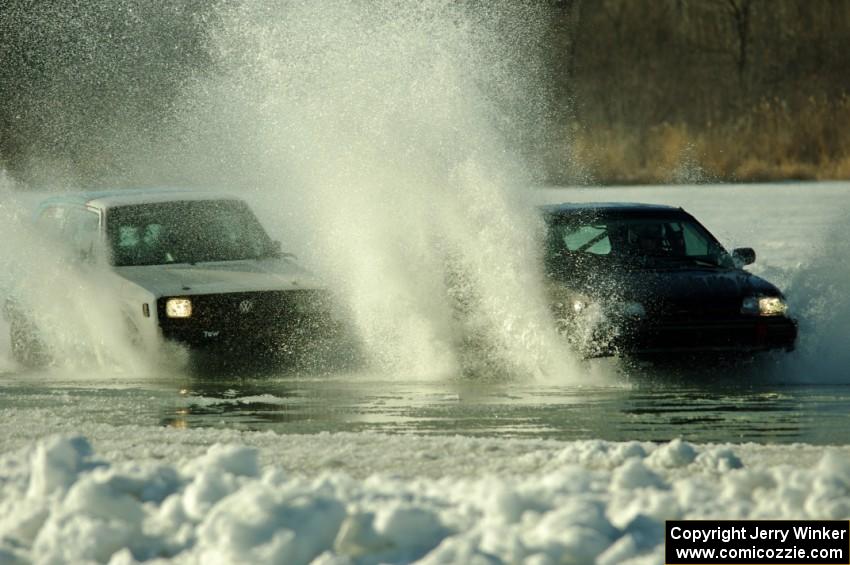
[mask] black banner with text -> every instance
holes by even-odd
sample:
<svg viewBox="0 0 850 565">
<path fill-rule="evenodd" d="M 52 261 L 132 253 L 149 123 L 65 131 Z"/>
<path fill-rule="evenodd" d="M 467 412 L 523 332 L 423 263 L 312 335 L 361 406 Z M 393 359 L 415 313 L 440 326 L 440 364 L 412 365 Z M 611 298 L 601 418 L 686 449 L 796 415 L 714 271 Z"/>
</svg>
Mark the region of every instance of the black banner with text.
<svg viewBox="0 0 850 565">
<path fill-rule="evenodd" d="M 802 564 L 815 565 L 850 564 L 850 521 L 779 520 L 670 520 L 665 523 L 665 561 L 667 565 L 733 564 L 738 565 Z"/>
</svg>

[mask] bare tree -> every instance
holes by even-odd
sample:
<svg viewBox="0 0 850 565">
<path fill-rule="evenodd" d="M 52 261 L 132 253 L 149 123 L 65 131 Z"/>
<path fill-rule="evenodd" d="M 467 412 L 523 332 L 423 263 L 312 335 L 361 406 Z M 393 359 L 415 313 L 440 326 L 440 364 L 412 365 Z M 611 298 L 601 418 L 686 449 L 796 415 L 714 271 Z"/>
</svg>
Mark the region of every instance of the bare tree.
<svg viewBox="0 0 850 565">
<path fill-rule="evenodd" d="M 751 0 L 727 0 L 727 5 L 734 21 L 734 28 L 736 33 L 738 46 L 736 63 L 740 80 L 743 86 L 744 73 L 747 71 L 749 40 L 750 32 Z"/>
</svg>

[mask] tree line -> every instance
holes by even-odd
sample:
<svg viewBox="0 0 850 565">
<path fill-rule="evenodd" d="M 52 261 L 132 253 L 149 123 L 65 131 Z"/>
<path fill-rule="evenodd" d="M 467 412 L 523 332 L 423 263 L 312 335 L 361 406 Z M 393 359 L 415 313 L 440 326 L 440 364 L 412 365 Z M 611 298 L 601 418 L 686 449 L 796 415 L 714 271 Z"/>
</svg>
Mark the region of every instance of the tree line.
<svg viewBox="0 0 850 565">
<path fill-rule="evenodd" d="M 699 180 L 753 180 L 794 177 L 848 177 L 850 141 L 848 130 L 850 78 L 850 2 L 843 0 L 572 0 L 558 3 L 553 22 L 553 65 L 557 70 L 557 97 L 565 104 L 554 140 L 559 143 L 549 176 L 577 180 L 588 174 L 592 180 L 632 181 Z"/>
<path fill-rule="evenodd" d="M 678 182 L 788 178 L 850 178 L 850 3 L 846 0 L 548 0 L 550 21 L 546 39 L 545 80 L 552 97 L 546 134 L 521 150 L 538 157 L 540 182 Z M 155 145 L 184 81 L 215 66 L 204 43 L 205 32 L 215 22 L 217 1 L 177 0 L 165 4 L 131 0 L 102 3 L 35 3 L 24 0 L 0 1 L 0 166 L 21 180 L 36 182 L 44 168 L 60 169 L 79 182 L 108 182 L 123 170 L 127 143 Z"/>
</svg>

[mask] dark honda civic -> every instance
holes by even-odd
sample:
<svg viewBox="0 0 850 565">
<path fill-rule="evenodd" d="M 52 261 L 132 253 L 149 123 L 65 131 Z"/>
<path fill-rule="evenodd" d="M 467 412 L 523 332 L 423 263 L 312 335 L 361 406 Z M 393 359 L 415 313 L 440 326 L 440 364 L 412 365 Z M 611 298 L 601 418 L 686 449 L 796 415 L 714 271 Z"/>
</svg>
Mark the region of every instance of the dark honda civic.
<svg viewBox="0 0 850 565">
<path fill-rule="evenodd" d="M 747 354 L 774 349 L 793 350 L 797 335 L 797 324 L 789 315 L 785 297 L 775 285 L 742 269 L 756 260 L 752 248 L 738 248 L 729 253 L 707 229 L 681 208 L 646 204 L 590 203 L 544 206 L 542 210 L 547 227 L 545 259 L 553 310 L 560 330 L 585 357 L 620 355 L 650 356 L 660 354 L 716 352 Z"/>
</svg>

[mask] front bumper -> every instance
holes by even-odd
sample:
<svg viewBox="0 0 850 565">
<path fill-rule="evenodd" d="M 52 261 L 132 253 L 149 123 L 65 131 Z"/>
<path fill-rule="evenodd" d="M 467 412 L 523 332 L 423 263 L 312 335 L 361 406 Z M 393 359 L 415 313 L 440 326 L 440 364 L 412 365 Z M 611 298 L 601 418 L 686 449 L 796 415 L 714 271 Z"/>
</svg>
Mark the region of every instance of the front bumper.
<svg viewBox="0 0 850 565">
<path fill-rule="evenodd" d="M 794 349 L 798 333 L 796 321 L 786 317 L 764 318 L 755 317 L 738 319 L 699 321 L 685 321 L 665 320 L 653 323 L 640 320 L 632 320 L 612 326 L 596 328 L 589 339 L 579 345 L 579 349 L 588 357 L 601 357 L 619 354 L 632 355 L 656 355 L 689 353 L 718 352 L 746 354 L 779 349 L 789 351 Z"/>
<path fill-rule="evenodd" d="M 628 353 L 642 354 L 716 351 L 749 353 L 776 349 L 793 350 L 797 336 L 797 324 L 789 318 L 778 317 L 720 321 L 708 323 L 682 323 L 670 322 L 651 325 L 643 324 L 633 333 L 624 335 L 620 344 L 621 350 Z"/>
</svg>

